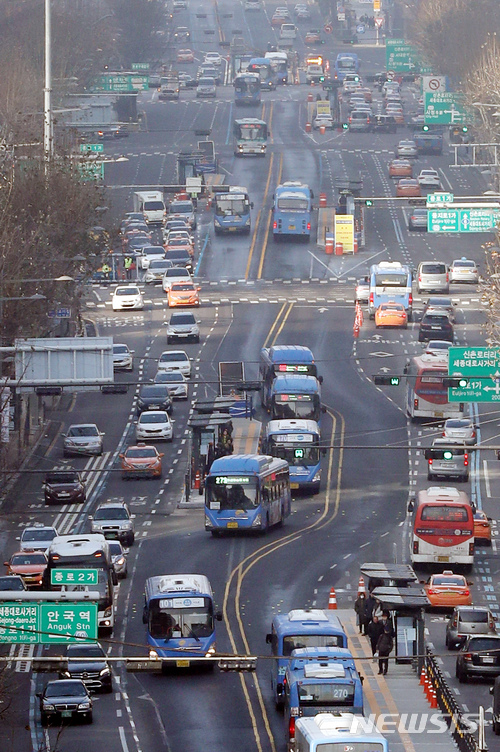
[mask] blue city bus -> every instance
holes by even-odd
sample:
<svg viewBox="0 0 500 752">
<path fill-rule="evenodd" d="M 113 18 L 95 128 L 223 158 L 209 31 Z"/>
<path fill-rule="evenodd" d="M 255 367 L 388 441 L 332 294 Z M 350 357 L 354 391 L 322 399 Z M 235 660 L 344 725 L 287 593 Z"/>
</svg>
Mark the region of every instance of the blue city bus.
<svg viewBox="0 0 500 752">
<path fill-rule="evenodd" d="M 214 228 L 215 234 L 232 233 L 240 233 L 249 234 L 251 229 L 251 218 L 250 211 L 253 206 L 249 199 L 248 193 L 246 188 L 239 186 L 218 186 L 214 188 Z"/>
<path fill-rule="evenodd" d="M 320 448 L 320 429 L 316 421 L 299 419 L 300 420 L 272 420 L 267 424 L 261 450 L 266 454 L 286 460 L 289 464 L 291 490 L 302 490 L 311 491 L 315 494 L 319 492 L 321 480 L 321 470 L 320 461 L 322 452 Z"/>
<path fill-rule="evenodd" d="M 233 130 L 233 138 L 234 156 L 240 156 L 249 155 L 265 157 L 267 147 L 268 131 L 267 125 L 265 121 L 254 118 L 242 118 L 234 121 Z"/>
<path fill-rule="evenodd" d="M 318 377 L 317 369 L 312 351 L 307 347 L 294 345 L 275 345 L 269 348 L 262 348 L 260 353 L 259 370 L 259 378 L 261 382 L 261 404 L 269 411 L 271 407 L 271 388 L 275 377 L 279 374 L 296 373 Z M 319 377 L 320 383 L 323 378 Z"/>
<path fill-rule="evenodd" d="M 369 294 L 369 301 L 368 305 L 369 317 L 373 320 L 377 309 L 381 304 L 392 302 L 404 305 L 408 321 L 412 321 L 412 275 L 410 267 L 397 262 L 381 262 L 370 267 Z"/>
<path fill-rule="evenodd" d="M 235 76 L 233 83 L 235 94 L 235 105 L 247 105 L 260 104 L 261 100 L 261 80 L 258 72 L 246 71 Z"/>
<path fill-rule="evenodd" d="M 284 85 L 288 83 L 288 54 L 283 51 L 265 52 L 265 58 L 270 60 L 275 77 L 275 81 L 277 85 Z"/>
<path fill-rule="evenodd" d="M 319 422 L 322 413 L 321 402 L 321 388 L 319 380 L 313 376 L 297 374 L 280 374 L 275 378 L 271 387 L 270 410 L 271 419 L 275 420 L 294 419 L 304 419 Z"/>
<path fill-rule="evenodd" d="M 291 511 L 291 498 L 288 462 L 265 455 L 253 454 L 226 456 L 213 461 L 205 485 L 205 529 L 215 536 L 225 531 L 266 532 L 271 526 L 282 524 Z"/>
<path fill-rule="evenodd" d="M 301 237 L 307 241 L 310 237 L 313 193 L 309 186 L 298 181 L 288 181 L 276 187 L 274 196 L 273 209 L 273 240 L 279 240 L 283 235 Z"/>
<path fill-rule="evenodd" d="M 271 632 L 266 635 L 266 642 L 271 645 L 271 651 L 273 658 L 271 669 L 271 683 L 276 706 L 281 708 L 284 698 L 284 676 L 293 651 L 297 649 L 314 647 L 321 648 L 348 647 L 348 640 L 338 616 L 331 611 L 325 611 L 318 609 L 297 609 L 284 614 L 275 615 L 272 622 Z"/>
<path fill-rule="evenodd" d="M 270 60 L 264 57 L 260 58 L 256 57 L 250 60 L 247 70 L 249 72 L 258 73 L 260 78 L 260 85 L 261 89 L 271 90 L 276 88 L 276 75 L 274 71 Z"/>
<path fill-rule="evenodd" d="M 357 53 L 343 52 L 337 55 L 334 68 L 334 78 L 339 81 L 343 81 L 347 73 L 359 73 L 360 64 Z"/>
<path fill-rule="evenodd" d="M 288 746 L 293 748 L 295 737 L 295 723 L 297 718 L 315 716 L 319 713 L 346 712 L 363 715 L 363 692 L 361 679 L 355 667 L 353 656 L 347 648 L 307 648 L 294 650 L 285 672 L 284 683 L 284 712 Z"/>
<path fill-rule="evenodd" d="M 337 752 L 389 752 L 389 746 L 387 740 L 378 729 L 376 723 L 372 717 L 365 717 L 347 712 L 333 713 L 322 713 L 312 717 L 297 718 L 295 726 L 295 740 L 293 752 Z"/>
<path fill-rule="evenodd" d="M 214 611 L 214 598 L 210 582 L 206 576 L 197 574 L 175 574 L 154 576 L 147 579 L 145 585 L 143 616 L 143 623 L 147 625 L 147 639 L 151 652 L 159 658 L 177 658 L 175 662 L 164 662 L 164 666 L 173 665 L 179 668 L 190 667 L 190 658 L 208 658 L 215 653 L 215 622 L 222 620 L 222 614 Z M 209 667 L 215 664 L 206 662 Z"/>
</svg>

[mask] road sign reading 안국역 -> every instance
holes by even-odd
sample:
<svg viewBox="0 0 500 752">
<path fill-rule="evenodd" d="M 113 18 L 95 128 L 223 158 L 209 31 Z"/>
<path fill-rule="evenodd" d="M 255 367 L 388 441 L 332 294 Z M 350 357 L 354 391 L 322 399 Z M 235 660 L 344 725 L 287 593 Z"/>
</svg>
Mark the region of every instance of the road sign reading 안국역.
<svg viewBox="0 0 500 752">
<path fill-rule="evenodd" d="M 448 389 L 448 398 L 450 402 L 474 401 L 479 402 L 500 402 L 500 348 L 476 347 L 475 348 L 453 347 L 449 348 L 449 362 L 448 371 L 451 376 L 459 375 L 467 378 L 467 385 L 462 388 Z"/>
</svg>

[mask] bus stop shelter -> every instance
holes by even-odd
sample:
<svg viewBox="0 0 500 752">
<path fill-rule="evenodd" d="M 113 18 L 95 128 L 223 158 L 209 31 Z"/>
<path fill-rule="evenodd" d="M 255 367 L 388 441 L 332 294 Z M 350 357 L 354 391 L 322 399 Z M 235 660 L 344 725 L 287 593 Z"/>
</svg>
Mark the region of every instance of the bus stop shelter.
<svg viewBox="0 0 500 752">
<path fill-rule="evenodd" d="M 413 584 L 419 584 L 419 579 L 414 570 L 410 565 L 406 564 L 365 563 L 360 568 L 362 574 L 367 580 L 368 591 L 372 591 L 376 587 L 394 587 L 405 588 Z"/>
<path fill-rule="evenodd" d="M 186 494 L 192 489 L 196 489 L 203 494 L 204 480 L 213 461 L 217 457 L 232 453 L 232 435 L 233 429 L 230 412 L 234 400 L 220 397 L 197 400 L 193 406 L 193 413 L 188 421 L 188 426 L 191 430 L 191 439 L 189 448 L 190 460 L 188 466 L 188 477 L 186 477 Z"/>
<path fill-rule="evenodd" d="M 395 587 L 376 587 L 372 592 L 373 597 L 380 602 L 381 607 L 394 613 L 395 643 L 395 657 L 397 663 L 409 663 L 417 660 L 419 674 L 424 663 L 425 651 L 424 634 L 425 610 L 430 604 L 424 589 L 420 585 L 410 584 L 405 586 Z"/>
</svg>

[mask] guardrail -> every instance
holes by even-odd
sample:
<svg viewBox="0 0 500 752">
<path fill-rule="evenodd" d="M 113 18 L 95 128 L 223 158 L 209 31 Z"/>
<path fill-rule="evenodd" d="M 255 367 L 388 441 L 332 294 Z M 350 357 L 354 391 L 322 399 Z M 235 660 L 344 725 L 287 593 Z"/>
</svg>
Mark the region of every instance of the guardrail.
<svg viewBox="0 0 500 752">
<path fill-rule="evenodd" d="M 452 737 L 459 748 L 460 752 L 480 752 L 480 747 L 477 741 L 471 732 L 468 724 L 463 718 L 461 709 L 449 687 L 447 682 L 431 650 L 427 648 L 424 665 L 427 676 L 436 692 L 436 699 L 445 719 L 449 726 Z"/>
</svg>

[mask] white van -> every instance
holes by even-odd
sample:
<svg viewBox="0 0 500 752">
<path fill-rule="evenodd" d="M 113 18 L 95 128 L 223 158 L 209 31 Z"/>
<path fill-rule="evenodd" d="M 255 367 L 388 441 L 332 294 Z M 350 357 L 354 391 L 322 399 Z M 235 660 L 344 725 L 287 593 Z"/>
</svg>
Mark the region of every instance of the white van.
<svg viewBox="0 0 500 752">
<path fill-rule="evenodd" d="M 282 23 L 280 30 L 280 39 L 295 39 L 297 32 L 296 26 L 292 23 Z"/>
<path fill-rule="evenodd" d="M 145 220 L 147 224 L 164 224 L 166 216 L 166 209 L 162 191 L 150 191 L 148 192 L 135 192 L 133 196 L 135 212 L 142 212 Z"/>
</svg>

